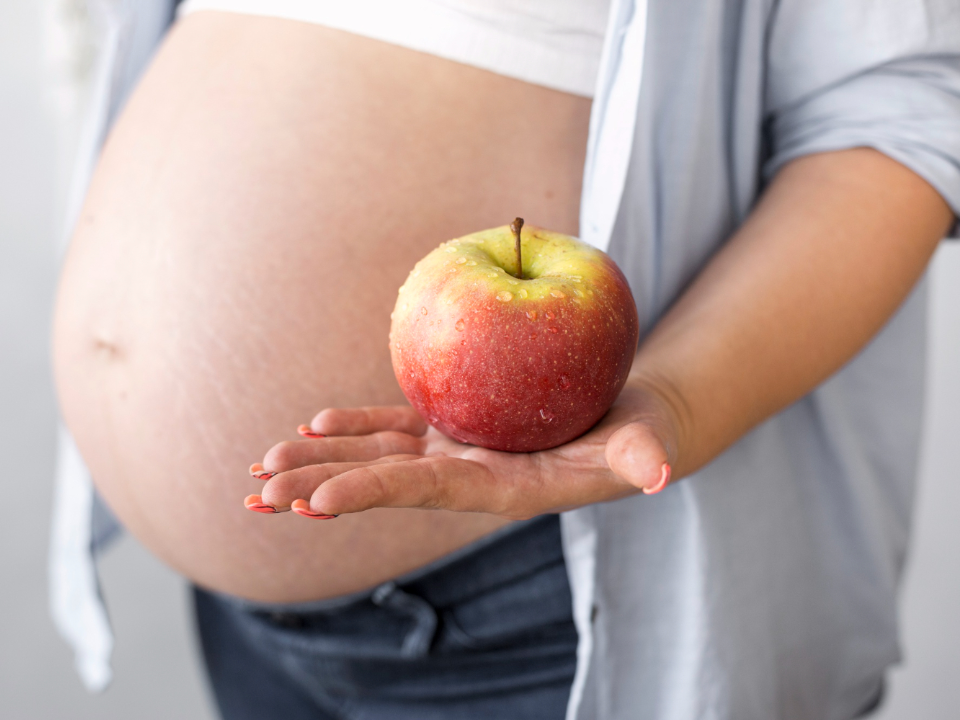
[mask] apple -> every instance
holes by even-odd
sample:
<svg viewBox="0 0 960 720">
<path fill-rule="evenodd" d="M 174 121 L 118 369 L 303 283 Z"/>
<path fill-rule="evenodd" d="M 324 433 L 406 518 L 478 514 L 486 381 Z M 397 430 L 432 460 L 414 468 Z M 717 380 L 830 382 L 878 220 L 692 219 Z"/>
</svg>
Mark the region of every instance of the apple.
<svg viewBox="0 0 960 720">
<path fill-rule="evenodd" d="M 459 441 L 502 451 L 529 452 L 556 447 L 583 434 L 601 419 L 624 387 L 638 343 L 639 323 L 634 300 L 625 277 L 606 254 L 570 236 L 527 225 L 519 218 L 510 226 L 497 227 L 445 242 L 418 262 L 399 291 L 391 325 L 390 347 L 394 371 L 405 397 L 433 427 Z"/>
</svg>

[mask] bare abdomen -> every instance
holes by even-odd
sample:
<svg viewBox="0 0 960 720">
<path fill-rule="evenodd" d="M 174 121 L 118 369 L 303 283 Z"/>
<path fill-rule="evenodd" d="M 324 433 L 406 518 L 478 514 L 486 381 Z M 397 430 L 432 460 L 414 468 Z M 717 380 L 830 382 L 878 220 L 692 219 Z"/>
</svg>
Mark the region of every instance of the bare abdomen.
<svg viewBox="0 0 960 720">
<path fill-rule="evenodd" d="M 542 226 L 574 234 L 590 102 L 410 51 L 307 24 L 229 14 L 197 13 L 176 27 L 107 143 L 61 279 L 55 328 L 55 366 L 63 412 L 106 500 L 132 532 L 174 568 L 207 587 L 259 600 L 290 601 L 333 596 L 362 589 L 440 557 L 504 524 L 497 517 L 384 509 L 317 523 L 292 515 L 262 516 L 244 510 L 241 499 L 262 486 L 247 475 L 247 467 L 323 407 L 403 403 L 391 369 L 386 335 L 397 289 L 416 260 L 442 240 L 524 216 Z"/>
</svg>

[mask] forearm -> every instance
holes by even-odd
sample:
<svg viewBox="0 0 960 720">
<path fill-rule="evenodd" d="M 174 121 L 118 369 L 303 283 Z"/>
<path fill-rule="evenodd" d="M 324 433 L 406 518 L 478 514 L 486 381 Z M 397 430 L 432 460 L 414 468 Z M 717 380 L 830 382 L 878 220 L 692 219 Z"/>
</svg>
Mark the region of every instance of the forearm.
<svg viewBox="0 0 960 720">
<path fill-rule="evenodd" d="M 643 342 L 627 386 L 600 424 L 571 443 L 536 453 L 501 453 L 454 441 L 424 424 L 412 407 L 332 410 L 317 415 L 310 427 L 321 436 L 307 443 L 282 443 L 269 452 L 262 466 L 271 474 L 262 496 L 250 498 L 261 508 L 293 508 L 327 516 L 379 507 L 441 508 L 522 518 L 619 499 L 637 492 L 657 493 L 672 476 L 677 479 L 703 466 L 759 422 L 810 391 L 860 349 L 895 310 L 919 278 L 950 219 L 950 211 L 938 194 L 915 174 L 875 151 L 857 150 L 812 156 L 792 163 L 780 173 L 746 223 L 718 253 Z"/>
<path fill-rule="evenodd" d="M 804 157 L 782 169 L 745 223 L 689 287 L 641 345 L 631 382 L 650 385 L 668 400 L 677 425 L 673 477 L 681 477 L 706 464 L 755 425 L 806 394 L 850 359 L 885 324 L 922 274 L 952 216 L 947 204 L 928 183 L 900 164 L 871 149 L 857 149 Z"/>
</svg>

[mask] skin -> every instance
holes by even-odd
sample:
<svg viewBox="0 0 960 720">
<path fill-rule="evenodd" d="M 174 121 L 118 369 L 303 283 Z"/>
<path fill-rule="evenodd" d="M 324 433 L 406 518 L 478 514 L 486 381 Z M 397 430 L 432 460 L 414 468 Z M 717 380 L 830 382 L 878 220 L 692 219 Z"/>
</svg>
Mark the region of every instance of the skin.
<svg viewBox="0 0 960 720">
<path fill-rule="evenodd" d="M 460 445 L 430 430 L 401 401 L 386 346 L 390 310 L 407 270 L 439 242 L 522 215 L 560 232 L 575 233 L 590 102 L 311 24 L 200 12 L 175 28 L 115 128 L 95 176 L 67 262 L 56 309 L 54 363 L 62 410 L 105 498 L 132 532 L 175 569 L 207 587 L 263 601 L 295 601 L 351 593 L 433 560 L 516 518 L 618 497 L 663 484 L 669 459 L 676 479 L 700 467 L 757 422 L 809 390 L 850 357 L 878 329 L 916 281 L 948 221 L 946 205 L 925 182 L 877 152 L 859 150 L 800 159 L 781 172 L 749 221 L 690 288 L 641 348 L 627 386 L 602 424 L 582 439 L 543 454 L 508 455 Z M 239 500 L 251 492 L 282 510 L 307 497 L 315 514 L 345 513 L 326 522 L 251 514 Z M 322 411 L 310 426 L 332 437 L 292 440 L 295 426 L 323 407 L 360 408 Z M 262 463 L 274 476 L 265 483 L 247 475 L 247 463 L 271 445 Z"/>
<path fill-rule="evenodd" d="M 405 407 L 326 410 L 317 416 L 310 427 L 329 436 L 295 449 L 282 445 L 268 452 L 264 465 L 280 473 L 266 484 L 263 499 L 284 508 L 296 498 L 309 498 L 310 511 L 333 514 L 355 513 L 376 507 L 442 508 L 522 518 L 653 491 L 702 467 L 759 422 L 806 394 L 852 357 L 881 328 L 917 282 L 952 218 L 944 199 L 919 176 L 873 149 L 855 149 L 810 156 L 792 162 L 778 174 L 745 224 L 717 254 L 641 345 L 626 387 L 609 414 L 592 432 L 566 445 L 539 453 L 513 455 L 462 445 L 429 430 Z"/>
<path fill-rule="evenodd" d="M 506 524 L 503 517 L 403 509 L 378 510 L 326 522 L 251 513 L 242 500 L 264 487 L 247 468 L 277 442 L 298 438 L 296 428 L 325 407 L 403 403 L 392 369 L 387 341 L 397 290 L 414 264 L 442 241 L 525 216 L 561 232 L 575 233 L 591 102 L 441 59 L 310 24 L 225 13 L 199 12 L 174 27 L 112 132 L 90 188 L 62 276 L 54 326 L 54 364 L 62 411 L 106 501 L 135 536 L 174 569 L 206 587 L 256 600 L 284 602 L 331 597 L 362 590 L 432 561 Z"/>
</svg>

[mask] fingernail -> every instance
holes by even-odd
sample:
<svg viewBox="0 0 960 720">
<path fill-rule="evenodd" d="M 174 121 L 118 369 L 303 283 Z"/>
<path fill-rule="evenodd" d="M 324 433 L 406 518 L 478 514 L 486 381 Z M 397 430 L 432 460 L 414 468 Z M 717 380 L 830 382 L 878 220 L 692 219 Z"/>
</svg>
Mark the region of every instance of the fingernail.
<svg viewBox="0 0 960 720">
<path fill-rule="evenodd" d="M 268 480 L 278 474 L 277 472 L 267 472 L 262 465 L 263 464 L 255 463 L 249 467 L 249 473 L 254 477 L 261 480 Z"/>
<path fill-rule="evenodd" d="M 313 519 L 332 519 L 338 517 L 338 515 L 330 515 L 314 513 L 310 510 L 310 506 L 308 502 L 302 499 L 297 499 L 292 502 L 291 507 L 292 510 L 299 515 Z"/>
<path fill-rule="evenodd" d="M 245 507 L 249 510 L 256 512 L 268 514 L 274 514 L 279 512 L 274 506 L 264 503 L 260 495 L 250 495 L 245 498 L 244 503 Z"/>
<path fill-rule="evenodd" d="M 303 424 L 298 426 L 297 431 L 301 436 L 309 438 L 324 438 L 325 435 L 315 432 L 307 425 Z"/>
<path fill-rule="evenodd" d="M 642 491 L 644 494 L 651 495 L 656 494 L 663 490 L 668 485 L 672 472 L 671 467 L 668 463 L 664 463 L 662 467 L 662 472 L 661 477 L 657 484 L 650 488 L 643 488 Z"/>
</svg>

